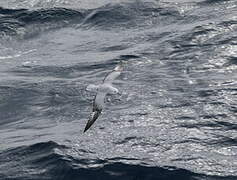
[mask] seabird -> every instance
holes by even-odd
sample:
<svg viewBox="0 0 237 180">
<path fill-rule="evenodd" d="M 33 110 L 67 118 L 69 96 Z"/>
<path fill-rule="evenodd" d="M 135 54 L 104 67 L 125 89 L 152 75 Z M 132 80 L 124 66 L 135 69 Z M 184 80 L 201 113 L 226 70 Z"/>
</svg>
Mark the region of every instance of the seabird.
<svg viewBox="0 0 237 180">
<path fill-rule="evenodd" d="M 115 67 L 113 71 L 108 74 L 104 79 L 102 84 L 98 85 L 91 85 L 87 86 L 86 90 L 88 91 L 92 91 L 96 92 L 95 99 L 94 97 L 92 111 L 90 115 L 89 119 L 84 130 L 85 133 L 92 125 L 97 119 L 101 113 L 105 105 L 105 98 L 107 94 L 117 94 L 119 93 L 118 89 L 112 86 L 113 80 L 115 80 L 120 74 L 123 69 L 121 64 Z"/>
</svg>

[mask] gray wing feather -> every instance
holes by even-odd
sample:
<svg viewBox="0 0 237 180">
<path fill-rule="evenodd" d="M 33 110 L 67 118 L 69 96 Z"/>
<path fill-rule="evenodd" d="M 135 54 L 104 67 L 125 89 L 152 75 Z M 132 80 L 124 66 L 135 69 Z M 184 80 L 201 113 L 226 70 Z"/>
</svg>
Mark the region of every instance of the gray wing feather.
<svg viewBox="0 0 237 180">
<path fill-rule="evenodd" d="M 102 110 L 105 104 L 105 99 L 106 93 L 100 92 L 99 91 L 96 95 L 96 96 L 93 103 L 93 111 L 96 110 Z"/>
<path fill-rule="evenodd" d="M 89 129 L 99 116 L 101 113 L 101 111 L 93 111 L 90 115 L 90 117 L 88 121 L 84 130 L 85 133 L 88 129 Z"/>
<path fill-rule="evenodd" d="M 98 92 L 95 97 L 94 101 L 93 102 L 93 107 L 92 111 L 90 115 L 90 117 L 88 121 L 84 130 L 85 133 L 92 125 L 97 119 L 101 113 L 104 106 L 104 104 L 106 93 L 100 92 Z"/>
</svg>

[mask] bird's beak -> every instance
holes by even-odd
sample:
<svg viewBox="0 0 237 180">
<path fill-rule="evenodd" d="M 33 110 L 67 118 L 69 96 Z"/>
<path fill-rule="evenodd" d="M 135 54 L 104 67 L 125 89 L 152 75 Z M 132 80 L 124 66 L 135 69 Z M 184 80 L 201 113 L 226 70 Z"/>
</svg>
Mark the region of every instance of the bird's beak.
<svg viewBox="0 0 237 180">
<path fill-rule="evenodd" d="M 89 129 L 99 116 L 101 113 L 101 111 L 94 111 L 93 113 L 92 111 L 90 118 L 87 123 L 85 128 L 84 131 L 85 132 Z"/>
</svg>

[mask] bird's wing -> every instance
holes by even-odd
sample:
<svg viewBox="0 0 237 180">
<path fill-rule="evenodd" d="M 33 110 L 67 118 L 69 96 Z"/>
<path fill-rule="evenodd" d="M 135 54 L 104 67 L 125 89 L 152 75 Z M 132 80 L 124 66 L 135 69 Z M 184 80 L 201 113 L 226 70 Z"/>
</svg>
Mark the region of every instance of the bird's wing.
<svg viewBox="0 0 237 180">
<path fill-rule="evenodd" d="M 123 69 L 124 68 L 120 65 L 119 65 L 117 66 L 116 66 L 114 70 L 111 72 L 104 78 L 103 83 L 112 83 L 112 81 L 118 77 L 121 73 Z"/>
<path fill-rule="evenodd" d="M 84 130 L 85 133 L 92 125 L 97 119 L 101 113 L 104 106 L 104 104 L 106 93 L 102 92 L 98 92 L 95 97 L 94 101 L 93 102 L 93 107 L 92 112 Z"/>
<path fill-rule="evenodd" d="M 93 111 L 102 110 L 104 107 L 105 103 L 105 99 L 106 93 L 104 92 L 98 92 L 95 97 L 93 103 Z"/>
</svg>

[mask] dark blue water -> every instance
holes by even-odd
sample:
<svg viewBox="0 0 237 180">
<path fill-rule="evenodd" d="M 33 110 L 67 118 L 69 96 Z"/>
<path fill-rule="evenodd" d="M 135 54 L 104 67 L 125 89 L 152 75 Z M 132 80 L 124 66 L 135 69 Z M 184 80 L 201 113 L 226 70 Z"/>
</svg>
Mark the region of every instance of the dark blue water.
<svg viewBox="0 0 237 180">
<path fill-rule="evenodd" d="M 162 0 L 158 1 L 142 0 L 113 1 L 103 0 L 98 1 L 36 0 L 0 0 L 0 180 L 103 180 L 107 179 L 144 180 L 237 180 L 237 5 L 237 0 Z M 82 133 L 90 114 L 93 95 L 85 90 L 88 84 L 97 84 L 103 81 L 105 75 L 113 69 L 122 59 L 125 70 L 114 84 L 122 94 L 109 96 L 102 114 L 88 132 Z"/>
</svg>

